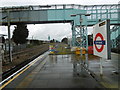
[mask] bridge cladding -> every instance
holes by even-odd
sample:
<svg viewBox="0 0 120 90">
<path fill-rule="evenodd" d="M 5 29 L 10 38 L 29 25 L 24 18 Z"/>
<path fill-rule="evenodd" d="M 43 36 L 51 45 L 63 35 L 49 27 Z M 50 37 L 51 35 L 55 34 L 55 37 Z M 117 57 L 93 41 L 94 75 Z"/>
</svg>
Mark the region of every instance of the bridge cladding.
<svg viewBox="0 0 120 90">
<path fill-rule="evenodd" d="M 8 23 L 7 19 L 3 19 L 3 18 L 8 17 L 8 10 L 10 13 L 9 17 L 10 19 L 10 23 L 11 25 L 15 25 L 20 23 L 31 24 L 38 24 L 55 23 L 71 23 L 72 25 L 72 45 L 75 46 L 79 44 L 78 42 L 77 44 L 77 37 L 82 33 L 85 37 L 85 45 L 83 42 L 83 46 L 86 45 L 87 45 L 87 30 L 87 26 L 92 26 L 99 22 L 99 20 L 103 20 L 110 19 L 110 24 L 113 25 L 114 25 L 114 27 L 119 27 L 120 23 L 119 16 L 119 8 L 120 4 L 102 5 L 77 5 L 71 4 L 69 5 L 48 5 L 30 6 L 12 7 L 5 7 L 1 8 L 1 12 L 0 12 L 2 16 L 2 20 L 1 18 L 0 21 L 0 25 L 7 25 Z M 81 33 L 80 31 L 80 18 L 79 16 L 73 17 L 71 17 L 71 14 L 90 14 L 89 18 L 83 15 L 82 16 L 82 24 L 83 28 Z M 115 36 L 114 35 L 114 33 L 111 33 L 111 37 Z M 120 31 L 120 28 L 118 28 L 117 31 L 117 32 Z M 112 32 L 115 30 L 111 31 Z M 111 39 L 113 39 L 112 37 Z M 83 33 L 84 32 L 86 33 Z M 119 34 L 118 35 L 119 37 Z"/>
</svg>

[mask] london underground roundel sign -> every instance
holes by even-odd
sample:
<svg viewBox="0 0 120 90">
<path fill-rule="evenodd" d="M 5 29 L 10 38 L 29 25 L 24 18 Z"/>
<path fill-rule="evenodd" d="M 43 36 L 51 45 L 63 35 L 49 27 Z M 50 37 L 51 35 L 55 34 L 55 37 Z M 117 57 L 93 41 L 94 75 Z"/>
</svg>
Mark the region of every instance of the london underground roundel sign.
<svg viewBox="0 0 120 90">
<path fill-rule="evenodd" d="M 111 50 L 110 46 L 111 48 L 110 43 L 110 21 L 109 20 L 105 20 L 105 21 L 100 22 L 97 24 L 93 26 L 93 51 L 94 55 L 104 58 L 109 59 L 111 58 Z"/>
<path fill-rule="evenodd" d="M 94 44 L 95 44 L 95 48 L 98 52 L 102 52 L 102 51 L 104 48 L 105 42 L 104 38 L 101 33 L 97 33 L 95 37 Z M 97 40 L 97 39 L 99 36 L 101 40 Z M 100 45 L 100 48 L 97 47 L 97 45 Z"/>
</svg>

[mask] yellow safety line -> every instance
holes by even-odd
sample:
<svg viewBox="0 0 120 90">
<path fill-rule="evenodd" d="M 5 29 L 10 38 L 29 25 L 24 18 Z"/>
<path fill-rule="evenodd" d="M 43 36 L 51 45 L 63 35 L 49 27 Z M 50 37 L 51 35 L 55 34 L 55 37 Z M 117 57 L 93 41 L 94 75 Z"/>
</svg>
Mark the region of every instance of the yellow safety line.
<svg viewBox="0 0 120 90">
<path fill-rule="evenodd" d="M 99 82 L 106 88 L 118 88 L 118 86 L 116 85 L 111 84 L 104 82 Z"/>
<path fill-rule="evenodd" d="M 16 75 L 11 79 L 3 85 L 0 87 L 0 90 L 4 88 L 6 86 L 16 78 L 21 74 L 24 72 L 31 66 L 36 62 L 39 60 L 37 60 L 31 64 L 19 73 Z"/>
<path fill-rule="evenodd" d="M 41 70 L 42 66 L 47 62 L 45 61 L 46 60 L 42 61 L 40 65 L 42 65 L 40 68 Z M 18 89 L 20 85 L 23 84 L 24 85 L 23 83 L 25 82 L 23 80 L 17 87 Z M 29 74 L 27 77 L 26 76 L 24 80 L 28 80 Z M 32 78 L 31 80 L 27 82 L 27 85 L 33 80 Z M 33 70 L 33 72 L 34 72 L 34 71 Z M 26 86 L 26 83 L 25 85 Z"/>
</svg>

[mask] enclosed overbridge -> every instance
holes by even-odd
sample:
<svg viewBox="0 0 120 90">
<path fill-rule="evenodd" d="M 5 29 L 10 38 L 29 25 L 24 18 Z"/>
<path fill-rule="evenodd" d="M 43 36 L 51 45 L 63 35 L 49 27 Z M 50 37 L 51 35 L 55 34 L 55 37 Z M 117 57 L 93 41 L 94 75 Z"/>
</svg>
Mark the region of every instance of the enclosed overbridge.
<svg viewBox="0 0 120 90">
<path fill-rule="evenodd" d="M 85 14 L 92 14 L 88 17 L 87 18 L 87 25 L 90 26 L 91 26 L 97 23 L 99 20 L 100 18 L 101 20 L 110 19 L 111 21 L 110 25 L 118 25 L 120 24 L 119 19 L 119 6 L 118 4 L 104 5 L 77 5 L 71 4 L 73 5 L 49 5 L 43 6 L 45 5 L 33 6 L 29 6 L 13 7 L 7 7 L 1 8 L 2 10 L 0 15 L 2 15 L 2 18 L 4 18 L 9 15 L 8 14 L 7 12 L 9 9 L 10 14 L 10 18 L 11 24 L 24 23 L 29 24 L 52 23 L 70 22 L 70 21 L 74 19 L 69 15 L 74 14 L 80 14 L 78 13 Z M 1 18 L 0 22 L 3 25 L 7 24 L 7 19 L 2 19 Z M 79 25 L 79 21 L 75 23 Z M 86 25 L 86 23 L 83 23 L 83 25 Z"/>
</svg>

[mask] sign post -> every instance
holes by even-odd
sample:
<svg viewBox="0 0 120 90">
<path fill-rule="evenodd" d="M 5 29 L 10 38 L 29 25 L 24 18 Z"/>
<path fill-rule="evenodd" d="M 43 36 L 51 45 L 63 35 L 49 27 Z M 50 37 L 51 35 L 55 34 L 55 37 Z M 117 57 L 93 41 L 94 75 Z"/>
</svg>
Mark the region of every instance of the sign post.
<svg viewBox="0 0 120 90">
<path fill-rule="evenodd" d="M 93 47 L 94 55 L 101 57 L 100 60 L 100 75 L 103 75 L 103 70 L 102 66 L 103 62 L 102 58 L 109 59 L 111 58 L 111 50 L 110 46 L 111 48 L 110 44 L 111 46 L 110 41 L 110 20 L 107 20 L 103 21 L 93 26 Z"/>
<path fill-rule="evenodd" d="M 100 60 L 100 76 L 103 76 L 103 61 L 101 57 Z"/>
</svg>

